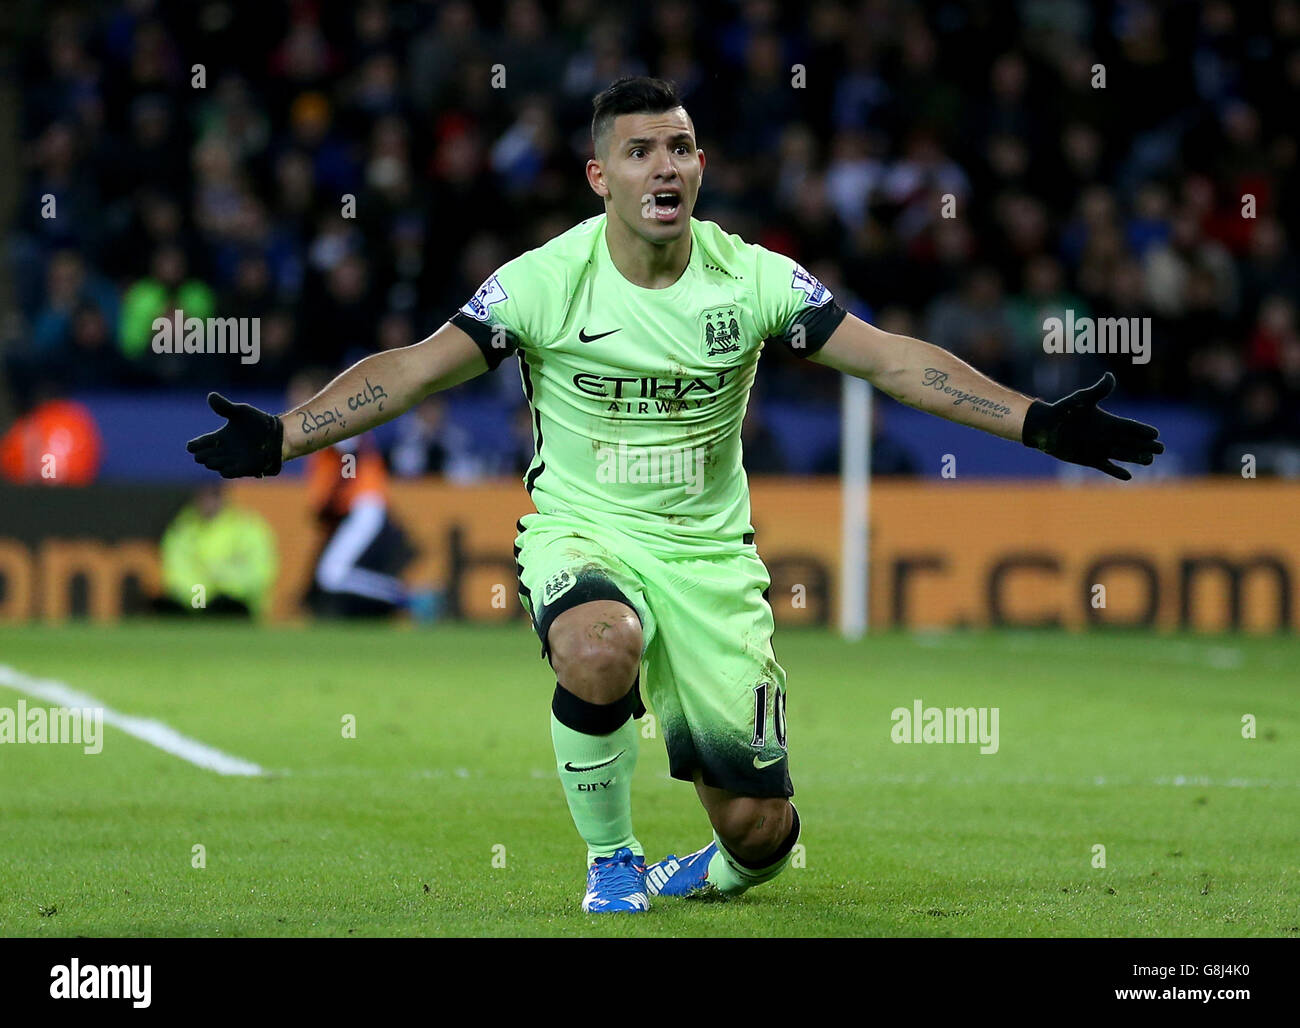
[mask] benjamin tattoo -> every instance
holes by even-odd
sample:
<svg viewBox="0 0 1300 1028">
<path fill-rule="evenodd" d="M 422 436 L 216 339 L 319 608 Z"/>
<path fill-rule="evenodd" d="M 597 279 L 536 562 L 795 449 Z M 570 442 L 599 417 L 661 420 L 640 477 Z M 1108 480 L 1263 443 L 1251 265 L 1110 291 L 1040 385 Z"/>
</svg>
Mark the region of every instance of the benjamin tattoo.
<svg viewBox="0 0 1300 1028">
<path fill-rule="evenodd" d="M 953 406 L 959 406 L 968 402 L 972 410 L 996 418 L 1001 418 L 1011 413 L 1011 408 L 986 398 L 947 385 L 948 373 L 928 367 L 923 374 L 923 385 L 940 391 L 954 397 Z"/>
</svg>

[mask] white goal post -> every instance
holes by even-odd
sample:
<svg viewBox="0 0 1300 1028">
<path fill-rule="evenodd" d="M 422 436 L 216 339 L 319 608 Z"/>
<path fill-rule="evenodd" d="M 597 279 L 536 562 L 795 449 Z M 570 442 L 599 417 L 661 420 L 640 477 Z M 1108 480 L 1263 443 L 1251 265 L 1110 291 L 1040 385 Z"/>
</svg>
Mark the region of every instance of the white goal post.
<svg viewBox="0 0 1300 1028">
<path fill-rule="evenodd" d="M 869 382 L 852 376 L 842 374 L 841 427 L 841 559 L 839 597 L 839 629 L 842 636 L 849 639 L 859 638 L 866 632 L 868 623 L 869 567 L 869 499 L 872 421 L 872 391 Z"/>
</svg>

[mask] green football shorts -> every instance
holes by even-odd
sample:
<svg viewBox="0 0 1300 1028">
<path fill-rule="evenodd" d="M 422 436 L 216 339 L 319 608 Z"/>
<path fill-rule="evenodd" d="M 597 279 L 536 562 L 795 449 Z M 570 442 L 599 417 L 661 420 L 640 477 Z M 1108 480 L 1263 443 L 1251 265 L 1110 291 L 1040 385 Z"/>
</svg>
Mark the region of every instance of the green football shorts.
<svg viewBox="0 0 1300 1028">
<path fill-rule="evenodd" d="M 567 515 L 529 513 L 519 521 L 515 549 L 520 599 L 542 641 L 542 656 L 549 658 L 547 631 L 557 615 L 583 602 L 614 599 L 632 608 L 642 624 L 643 644 L 640 683 L 644 696 L 662 725 L 672 777 L 692 782 L 698 769 L 705 784 L 749 797 L 793 796 L 786 751 L 785 672 L 775 659 L 771 642 L 775 619 L 766 597 L 771 580 L 751 541 L 725 556 L 661 558 L 619 534 Z"/>
</svg>

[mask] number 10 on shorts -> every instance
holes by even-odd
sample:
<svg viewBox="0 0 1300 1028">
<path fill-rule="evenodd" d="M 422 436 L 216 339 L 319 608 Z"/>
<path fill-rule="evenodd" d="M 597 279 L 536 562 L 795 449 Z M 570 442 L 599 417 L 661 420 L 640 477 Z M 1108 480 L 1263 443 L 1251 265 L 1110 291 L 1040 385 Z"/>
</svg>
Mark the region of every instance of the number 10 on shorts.
<svg viewBox="0 0 1300 1028">
<path fill-rule="evenodd" d="M 759 750 L 765 747 L 767 736 L 767 706 L 768 694 L 773 685 L 768 682 L 763 682 L 754 687 L 755 700 L 754 715 L 754 729 L 751 745 Z M 776 688 L 773 715 L 775 738 L 777 744 L 782 750 L 786 749 L 786 711 L 784 690 Z"/>
</svg>

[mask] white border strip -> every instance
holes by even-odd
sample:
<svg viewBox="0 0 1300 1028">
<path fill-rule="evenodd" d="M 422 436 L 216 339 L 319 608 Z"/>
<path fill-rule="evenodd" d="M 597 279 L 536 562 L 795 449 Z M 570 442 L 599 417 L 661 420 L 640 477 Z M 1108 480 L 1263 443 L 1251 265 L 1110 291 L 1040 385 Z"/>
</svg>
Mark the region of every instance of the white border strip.
<svg viewBox="0 0 1300 1028">
<path fill-rule="evenodd" d="M 268 774 L 259 765 L 237 758 L 185 736 L 160 721 L 123 714 L 113 710 L 94 697 L 55 680 L 34 678 L 6 665 L 0 664 L 0 684 L 15 690 L 60 706 L 102 709 L 104 721 L 153 746 L 201 768 L 224 775 L 257 776 Z"/>
</svg>

